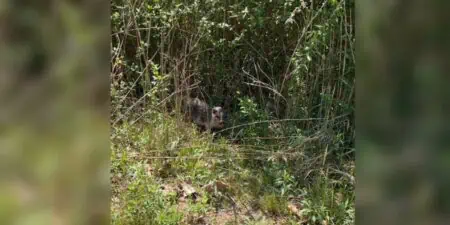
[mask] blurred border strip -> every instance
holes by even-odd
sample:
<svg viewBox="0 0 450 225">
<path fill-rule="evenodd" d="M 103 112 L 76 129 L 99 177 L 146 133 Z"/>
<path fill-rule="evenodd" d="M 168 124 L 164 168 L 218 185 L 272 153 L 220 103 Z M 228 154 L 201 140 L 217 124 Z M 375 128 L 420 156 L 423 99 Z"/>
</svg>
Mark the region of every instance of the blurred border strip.
<svg viewBox="0 0 450 225">
<path fill-rule="evenodd" d="M 109 86 L 110 62 L 110 2 L 102 0 L 80 1 L 48 0 L 41 1 L 21 0 L 0 1 L 0 163 L 2 167 L 0 181 L 0 224 L 105 224 L 109 223 Z"/>
<path fill-rule="evenodd" d="M 449 87 L 450 37 L 450 2 L 435 0 L 424 1 L 416 0 L 382 0 L 378 1 L 362 0 L 357 3 L 357 62 L 358 71 L 356 100 L 357 106 L 357 180 L 357 224 L 450 224 L 450 180 L 448 174 L 450 170 L 450 119 L 450 91 Z"/>
</svg>

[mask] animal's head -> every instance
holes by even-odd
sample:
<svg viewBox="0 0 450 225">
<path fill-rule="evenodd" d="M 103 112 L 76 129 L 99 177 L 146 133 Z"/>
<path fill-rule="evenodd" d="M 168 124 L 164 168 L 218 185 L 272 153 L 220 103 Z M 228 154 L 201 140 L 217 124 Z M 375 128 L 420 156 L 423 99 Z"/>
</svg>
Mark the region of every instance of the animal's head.
<svg viewBox="0 0 450 225">
<path fill-rule="evenodd" d="M 224 111 L 222 107 L 218 106 L 212 108 L 211 114 L 210 128 L 215 129 L 222 129 L 224 126 Z"/>
</svg>

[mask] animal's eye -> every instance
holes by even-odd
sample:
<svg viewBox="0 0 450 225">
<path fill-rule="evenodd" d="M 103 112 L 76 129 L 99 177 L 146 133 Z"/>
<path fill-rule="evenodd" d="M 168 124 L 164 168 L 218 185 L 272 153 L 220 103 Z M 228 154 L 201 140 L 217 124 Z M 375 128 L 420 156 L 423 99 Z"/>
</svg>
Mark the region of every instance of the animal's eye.
<svg viewBox="0 0 450 225">
<path fill-rule="evenodd" d="M 217 110 L 215 109 L 213 109 L 213 114 L 216 114 L 217 112 Z"/>
</svg>

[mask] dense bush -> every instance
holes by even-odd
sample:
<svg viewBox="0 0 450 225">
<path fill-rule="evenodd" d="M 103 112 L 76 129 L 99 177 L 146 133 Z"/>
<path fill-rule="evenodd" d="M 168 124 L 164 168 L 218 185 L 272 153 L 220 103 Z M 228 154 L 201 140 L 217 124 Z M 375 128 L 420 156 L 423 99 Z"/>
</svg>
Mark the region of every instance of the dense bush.
<svg viewBox="0 0 450 225">
<path fill-rule="evenodd" d="M 348 213 L 353 210 L 354 112 L 354 1 L 336 0 L 307 1 L 303 0 L 256 1 L 218 0 L 176 0 L 171 1 L 153 0 L 112 0 L 112 31 L 111 91 L 113 135 L 113 152 L 123 154 L 132 146 L 139 148 L 138 155 L 142 156 L 114 168 L 113 174 L 150 157 L 153 167 L 170 166 L 172 172 L 158 181 L 164 183 L 171 179 L 189 178 L 200 185 L 207 181 L 229 178 L 229 184 L 237 183 L 243 194 L 252 192 L 255 199 L 260 199 L 259 194 L 265 195 L 260 202 L 262 209 L 285 215 L 286 209 L 275 208 L 280 197 L 308 195 L 302 204 L 309 207 L 305 212 L 311 224 L 326 220 L 333 224 L 351 223 L 354 219 Z M 196 133 L 177 118 L 181 96 L 199 96 L 212 105 L 223 105 L 228 113 L 227 128 L 220 133 L 222 139 L 212 144 L 206 135 Z M 182 158 L 190 156 L 209 156 L 211 160 L 191 160 Z M 344 196 L 337 207 L 334 202 L 337 192 Z M 177 160 L 159 161 L 154 157 L 173 157 Z M 123 211 L 116 221 L 129 221 Z M 129 196 L 130 190 L 125 191 L 118 191 L 116 196 Z M 170 211 L 170 218 L 176 220 L 178 213 Z M 114 154 L 113 162 L 121 162 L 122 158 Z M 161 206 L 152 208 L 152 213 L 160 212 Z"/>
</svg>

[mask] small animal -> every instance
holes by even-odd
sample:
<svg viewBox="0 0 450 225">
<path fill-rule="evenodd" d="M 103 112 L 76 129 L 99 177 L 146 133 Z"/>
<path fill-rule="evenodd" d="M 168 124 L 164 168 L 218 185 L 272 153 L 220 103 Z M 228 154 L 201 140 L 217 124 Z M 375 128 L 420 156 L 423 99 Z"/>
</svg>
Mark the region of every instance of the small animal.
<svg viewBox="0 0 450 225">
<path fill-rule="evenodd" d="M 207 131 L 211 132 L 223 129 L 224 125 L 224 111 L 222 107 L 218 106 L 211 108 L 203 101 L 197 98 L 187 98 L 184 103 L 183 110 L 185 114 L 185 119 L 189 120 L 195 124 L 199 127 L 201 131 Z"/>
</svg>

